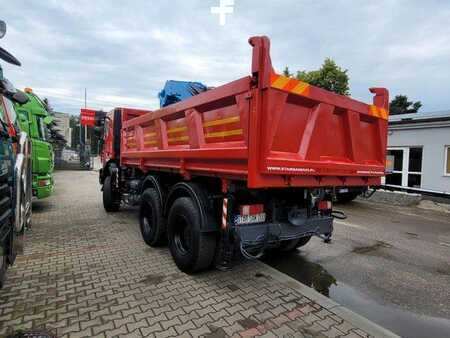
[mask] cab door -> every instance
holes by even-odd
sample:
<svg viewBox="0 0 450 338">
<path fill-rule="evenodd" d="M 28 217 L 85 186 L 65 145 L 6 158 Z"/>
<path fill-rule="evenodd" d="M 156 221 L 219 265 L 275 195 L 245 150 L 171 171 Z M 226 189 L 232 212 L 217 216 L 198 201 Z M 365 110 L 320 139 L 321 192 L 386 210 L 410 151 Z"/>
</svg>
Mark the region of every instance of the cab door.
<svg viewBox="0 0 450 338">
<path fill-rule="evenodd" d="M 8 223 L 12 215 L 12 198 L 13 176 L 13 155 L 10 137 L 4 115 L 3 110 L 0 110 L 0 228 L 2 228 L 5 223 Z M 3 231 L 1 231 L 2 235 Z"/>
<path fill-rule="evenodd" d="M 0 108 L 0 288 L 3 286 L 7 265 L 12 263 L 14 261 L 13 248 L 13 203 L 12 199 L 13 183 L 13 155 L 10 137 L 3 110 Z"/>
</svg>

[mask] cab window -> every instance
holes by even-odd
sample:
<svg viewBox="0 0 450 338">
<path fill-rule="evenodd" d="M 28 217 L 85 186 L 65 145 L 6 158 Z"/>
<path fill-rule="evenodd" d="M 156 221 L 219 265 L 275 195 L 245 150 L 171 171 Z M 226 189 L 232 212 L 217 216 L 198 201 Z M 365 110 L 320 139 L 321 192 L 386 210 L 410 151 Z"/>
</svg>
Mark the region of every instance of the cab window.
<svg viewBox="0 0 450 338">
<path fill-rule="evenodd" d="M 0 118 L 1 122 L 6 123 L 6 119 L 5 119 L 3 106 L 1 104 L 0 109 Z M 1 97 L 0 99 L 1 101 Z"/>
<path fill-rule="evenodd" d="M 3 101 L 3 97 L 0 95 L 0 129 L 3 133 L 4 132 L 7 130 L 6 125 L 7 122 L 5 114 Z"/>
<path fill-rule="evenodd" d="M 40 139 L 45 141 L 48 138 L 46 125 L 45 124 L 43 120 L 44 120 L 44 117 L 40 116 L 36 116 L 37 128 L 39 140 Z"/>
<path fill-rule="evenodd" d="M 106 118 L 104 123 L 104 131 L 103 129 L 104 135 L 105 140 L 108 135 L 109 133 L 110 122 L 108 118 Z"/>
<path fill-rule="evenodd" d="M 2 95 L 3 105 L 7 111 L 7 114 L 11 123 L 14 124 L 18 123 L 17 122 L 17 116 L 13 103 L 8 99 L 3 96 Z"/>
</svg>

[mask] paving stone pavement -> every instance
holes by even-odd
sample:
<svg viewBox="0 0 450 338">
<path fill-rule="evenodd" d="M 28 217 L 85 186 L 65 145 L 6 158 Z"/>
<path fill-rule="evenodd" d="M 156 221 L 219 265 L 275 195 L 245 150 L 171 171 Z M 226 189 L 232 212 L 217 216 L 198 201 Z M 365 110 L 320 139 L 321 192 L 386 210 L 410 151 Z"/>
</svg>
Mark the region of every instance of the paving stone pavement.
<svg viewBox="0 0 450 338">
<path fill-rule="evenodd" d="M 60 171 L 55 174 L 56 184 L 55 193 L 51 198 L 33 203 L 33 230 L 27 234 L 24 255 L 18 257 L 15 266 L 9 270 L 5 287 L 0 292 L 0 336 L 6 336 L 18 330 L 48 329 L 58 337 L 223 337 L 231 336 L 242 337 L 262 336 L 267 337 L 369 337 L 367 333 L 343 319 L 294 287 L 292 282 L 286 282 L 274 277 L 272 269 L 259 262 L 244 261 L 228 272 L 210 271 L 191 276 L 180 272 L 173 262 L 167 248 L 149 248 L 141 239 L 135 210 L 127 209 L 118 213 L 108 214 L 103 210 L 96 172 Z"/>
</svg>

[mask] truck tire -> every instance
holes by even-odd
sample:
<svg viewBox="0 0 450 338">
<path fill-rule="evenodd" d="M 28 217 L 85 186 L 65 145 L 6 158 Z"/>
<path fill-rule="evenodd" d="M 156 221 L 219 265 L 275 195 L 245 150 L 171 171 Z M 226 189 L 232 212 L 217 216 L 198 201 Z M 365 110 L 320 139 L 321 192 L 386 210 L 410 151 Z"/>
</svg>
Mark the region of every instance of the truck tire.
<svg viewBox="0 0 450 338">
<path fill-rule="evenodd" d="M 120 206 L 120 197 L 118 193 L 117 193 L 112 185 L 111 178 L 111 176 L 107 176 L 109 177 L 106 177 L 103 186 L 103 204 L 105 211 L 110 212 L 115 212 L 119 210 Z"/>
<path fill-rule="evenodd" d="M 8 264 L 7 256 L 4 251 L 1 255 L 0 258 L 0 290 L 3 286 L 5 281 L 7 268 Z M 3 248 L 0 247 L 0 250 L 3 251 Z"/>
<path fill-rule="evenodd" d="M 280 246 L 277 251 L 284 252 L 292 252 L 296 250 L 296 249 L 305 245 L 310 241 L 311 237 L 312 236 L 305 236 L 307 237 L 302 237 L 298 239 L 288 240 L 286 241 L 282 241 Z"/>
<path fill-rule="evenodd" d="M 148 188 L 143 193 L 141 197 L 139 217 L 140 219 L 140 227 L 143 238 L 146 244 L 153 247 L 159 246 L 165 244 L 167 240 L 166 223 L 163 214 L 163 208 L 161 199 L 156 189 Z"/>
<path fill-rule="evenodd" d="M 192 199 L 187 197 L 181 197 L 174 202 L 169 212 L 168 223 L 168 235 L 169 249 L 176 264 L 181 271 L 188 273 L 192 273 L 209 268 L 212 264 L 215 256 L 216 242 L 216 234 L 213 232 L 200 232 L 200 225 L 202 220 L 200 211 Z"/>
</svg>

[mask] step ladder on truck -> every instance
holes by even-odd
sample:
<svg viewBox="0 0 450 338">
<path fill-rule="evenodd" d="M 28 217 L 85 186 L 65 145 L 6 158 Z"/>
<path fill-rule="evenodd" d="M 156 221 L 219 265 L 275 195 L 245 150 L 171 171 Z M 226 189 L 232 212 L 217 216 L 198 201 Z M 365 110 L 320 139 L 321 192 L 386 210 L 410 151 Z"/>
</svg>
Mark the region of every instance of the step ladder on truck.
<svg viewBox="0 0 450 338">
<path fill-rule="evenodd" d="M 228 267 L 236 252 L 248 258 L 259 258 L 263 253 L 272 254 L 282 251 L 290 251 L 304 245 L 315 235 L 329 242 L 333 231 L 333 196 L 336 187 L 378 186 L 385 171 L 389 92 L 383 88 L 370 88 L 374 95 L 373 104 L 366 104 L 345 96 L 338 95 L 297 80 L 277 74 L 272 67 L 270 55 L 270 40 L 266 37 L 252 37 L 248 40 L 252 48 L 252 61 L 250 75 L 154 111 L 124 108 L 117 108 L 108 113 L 88 109 L 82 110 L 82 120 L 102 131 L 102 168 L 100 172 L 104 209 L 109 212 L 117 212 L 123 203 L 140 205 L 140 227 L 144 241 L 151 247 L 167 243 L 175 263 L 183 271 L 190 273 L 206 269 L 212 266 Z"/>
</svg>

